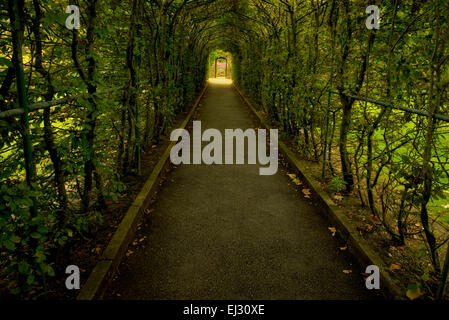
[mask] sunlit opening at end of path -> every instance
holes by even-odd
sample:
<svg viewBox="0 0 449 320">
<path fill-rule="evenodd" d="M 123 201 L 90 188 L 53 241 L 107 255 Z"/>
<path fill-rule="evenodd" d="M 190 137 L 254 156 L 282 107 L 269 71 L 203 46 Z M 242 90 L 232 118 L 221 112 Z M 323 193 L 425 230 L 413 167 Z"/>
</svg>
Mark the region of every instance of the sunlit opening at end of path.
<svg viewBox="0 0 449 320">
<path fill-rule="evenodd" d="M 234 82 L 230 79 L 228 79 L 223 77 L 219 77 L 217 78 L 210 78 L 208 79 L 209 83 L 213 84 L 224 85 L 230 85 Z"/>
</svg>

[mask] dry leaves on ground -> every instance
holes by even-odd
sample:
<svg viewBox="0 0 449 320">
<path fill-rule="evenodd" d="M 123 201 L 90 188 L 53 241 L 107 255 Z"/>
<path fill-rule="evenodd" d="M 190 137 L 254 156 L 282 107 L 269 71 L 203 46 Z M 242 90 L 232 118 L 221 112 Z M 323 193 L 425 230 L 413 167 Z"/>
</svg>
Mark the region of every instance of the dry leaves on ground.
<svg viewBox="0 0 449 320">
<path fill-rule="evenodd" d="M 286 175 L 289 176 L 293 183 L 294 183 L 299 186 L 300 185 L 302 185 L 302 182 L 297 178 L 296 174 L 291 173 Z"/>
<path fill-rule="evenodd" d="M 310 198 L 311 193 L 310 189 L 308 189 L 304 188 L 303 190 L 302 188 L 302 193 L 303 193 L 305 198 Z"/>
<path fill-rule="evenodd" d="M 381 224 L 381 222 L 377 216 L 371 215 L 370 218 L 374 224 L 379 225 Z"/>
<path fill-rule="evenodd" d="M 401 268 L 401 266 L 397 264 L 392 263 L 390 266 L 390 270 L 393 272 L 397 270 L 400 270 Z"/>
<path fill-rule="evenodd" d="M 127 257 L 134 253 L 134 251 L 130 250 L 128 250 L 126 254 Z"/>
</svg>

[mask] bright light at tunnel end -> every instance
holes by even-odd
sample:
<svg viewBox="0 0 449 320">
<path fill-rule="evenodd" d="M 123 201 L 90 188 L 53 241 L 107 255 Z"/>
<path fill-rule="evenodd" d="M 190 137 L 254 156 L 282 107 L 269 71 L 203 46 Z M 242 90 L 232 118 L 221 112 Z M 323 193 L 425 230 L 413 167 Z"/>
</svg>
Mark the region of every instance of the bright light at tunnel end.
<svg viewBox="0 0 449 320">
<path fill-rule="evenodd" d="M 219 77 L 217 78 L 210 78 L 209 77 L 208 82 L 212 84 L 223 85 L 230 85 L 234 82 L 230 79 L 228 79 L 223 77 Z"/>
</svg>

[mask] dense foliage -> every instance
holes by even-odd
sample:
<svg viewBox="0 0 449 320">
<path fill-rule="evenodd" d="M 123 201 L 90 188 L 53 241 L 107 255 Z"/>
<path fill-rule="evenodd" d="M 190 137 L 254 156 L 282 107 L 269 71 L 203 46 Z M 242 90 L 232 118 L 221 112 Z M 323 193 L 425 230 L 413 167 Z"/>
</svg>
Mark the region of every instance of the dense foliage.
<svg viewBox="0 0 449 320">
<path fill-rule="evenodd" d="M 293 138 L 304 157 L 314 161 L 325 161 L 323 175 L 327 177 L 331 191 L 356 192 L 363 206 L 368 207 L 397 245 L 402 245 L 408 240 L 421 241 L 425 244 L 436 275 L 440 275 L 442 258 L 439 253 L 448 239 L 448 187 L 449 179 L 447 122 L 432 119 L 435 114 L 448 114 L 449 56 L 448 40 L 449 36 L 449 2 L 440 0 L 426 1 L 351 1 L 347 0 L 275 1 L 253 0 L 241 5 L 236 15 L 225 18 L 225 22 L 233 25 L 227 49 L 234 54 L 234 79 L 245 92 L 252 97 L 287 136 Z M 380 28 L 370 30 L 364 25 L 369 15 L 364 10 L 374 3 L 380 7 Z M 398 110 L 390 106 L 402 105 L 427 112 L 428 116 Z M 381 101 L 377 104 L 364 101 L 363 96 Z M 421 231 L 412 230 L 416 225 L 420 226 Z"/>
<path fill-rule="evenodd" d="M 20 117 L 1 117 L 0 122 L 0 159 L 1 163 L 0 180 L 0 271 L 7 275 L 14 293 L 26 292 L 45 284 L 45 277 L 55 275 L 52 266 L 55 253 L 66 244 L 75 233 L 88 236 L 90 223 L 101 221 L 98 208 L 104 207 L 107 199 L 118 197 L 123 189 L 122 177 L 139 172 L 140 154 L 157 143 L 178 113 L 186 110 L 204 84 L 206 74 L 208 51 L 205 40 L 198 30 L 204 27 L 204 22 L 196 21 L 203 10 L 208 10 L 206 2 L 202 5 L 188 1 L 106 1 L 90 0 L 73 2 L 80 7 L 82 28 L 70 30 L 64 26 L 67 18 L 65 1 L 33 0 L 35 1 L 11 1 L 1 3 L 1 96 L 0 113 L 17 108 L 18 93 L 13 58 L 13 37 L 15 32 L 21 42 L 27 97 L 30 105 L 74 97 L 51 108 L 39 109 L 29 114 L 32 149 L 32 166 L 35 172 L 31 187 L 26 184 L 22 133 L 24 129 Z M 12 24 L 14 4 L 18 4 L 20 25 Z M 38 203 L 38 211 L 32 210 L 34 198 Z"/>
</svg>

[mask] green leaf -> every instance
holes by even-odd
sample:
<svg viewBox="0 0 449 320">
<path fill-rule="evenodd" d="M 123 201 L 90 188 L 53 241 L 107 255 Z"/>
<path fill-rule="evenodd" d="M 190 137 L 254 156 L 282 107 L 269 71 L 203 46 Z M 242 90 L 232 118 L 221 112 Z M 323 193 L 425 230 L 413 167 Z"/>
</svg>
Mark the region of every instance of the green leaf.
<svg viewBox="0 0 449 320">
<path fill-rule="evenodd" d="M 12 67 L 12 64 L 10 60 L 4 57 L 0 57 L 0 65 L 3 66 Z"/>
<path fill-rule="evenodd" d="M 19 273 L 24 274 L 28 274 L 30 273 L 30 269 L 28 263 L 24 261 L 23 261 L 19 263 L 18 268 Z"/>
<path fill-rule="evenodd" d="M 34 282 L 35 278 L 34 274 L 30 274 L 27 278 L 27 283 L 28 285 L 32 285 Z"/>
<path fill-rule="evenodd" d="M 49 265 L 47 265 L 46 268 L 46 270 L 49 276 L 55 276 L 55 272 L 53 268 Z"/>
<path fill-rule="evenodd" d="M 10 251 L 14 251 L 15 249 L 15 245 L 13 241 L 12 243 L 12 241 L 8 239 L 9 240 L 4 241 L 3 243 L 4 247 Z"/>
<path fill-rule="evenodd" d="M 16 235 L 12 235 L 10 238 L 10 240 L 14 242 L 14 243 L 18 243 L 22 240 L 21 239 L 20 237 Z"/>
<path fill-rule="evenodd" d="M 39 239 L 43 236 L 41 234 L 37 232 L 33 232 L 32 234 L 31 232 L 31 237 L 35 239 Z"/>
<path fill-rule="evenodd" d="M 12 295 L 16 295 L 20 294 L 21 290 L 21 289 L 22 288 L 18 287 L 16 288 L 12 290 L 11 289 L 11 293 Z"/>
<path fill-rule="evenodd" d="M 37 230 L 37 232 L 42 233 L 40 234 L 45 234 L 49 232 L 49 231 L 48 227 L 44 226 L 45 225 L 40 225 Z"/>
</svg>

